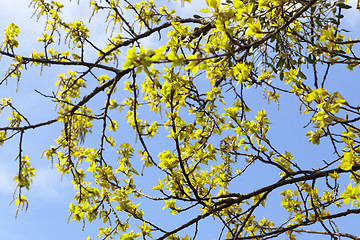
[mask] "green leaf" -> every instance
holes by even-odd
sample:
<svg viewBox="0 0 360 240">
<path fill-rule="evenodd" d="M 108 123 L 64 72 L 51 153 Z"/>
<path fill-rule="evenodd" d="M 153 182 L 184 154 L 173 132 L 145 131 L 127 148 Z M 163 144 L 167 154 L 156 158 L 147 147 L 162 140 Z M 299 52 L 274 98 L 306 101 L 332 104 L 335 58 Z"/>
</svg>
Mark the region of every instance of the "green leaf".
<svg viewBox="0 0 360 240">
<path fill-rule="evenodd" d="M 198 15 L 194 14 L 196 15 L 193 15 L 194 18 L 199 19 L 204 18 L 202 16 Z"/>
<path fill-rule="evenodd" d="M 220 4 L 220 0 L 206 0 L 208 6 L 214 8 L 218 8 Z"/>
<path fill-rule="evenodd" d="M 352 163 L 342 160 L 341 161 L 340 168 L 343 170 L 347 171 L 351 170 L 351 169 L 353 165 Z"/>
<path fill-rule="evenodd" d="M 200 10 L 199 11 L 199 12 L 204 13 L 211 13 L 211 10 L 207 8 L 205 8 Z"/>
<path fill-rule="evenodd" d="M 340 3 L 342 2 L 335 4 L 340 8 L 346 9 L 350 9 L 353 7 L 344 3 Z"/>
</svg>

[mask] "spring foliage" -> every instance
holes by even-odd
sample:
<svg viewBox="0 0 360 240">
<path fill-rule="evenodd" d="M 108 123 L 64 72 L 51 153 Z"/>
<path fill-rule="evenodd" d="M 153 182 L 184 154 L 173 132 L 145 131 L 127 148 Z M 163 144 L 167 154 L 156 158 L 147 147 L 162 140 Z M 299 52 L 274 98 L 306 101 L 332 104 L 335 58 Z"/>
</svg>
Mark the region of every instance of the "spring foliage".
<svg viewBox="0 0 360 240">
<path fill-rule="evenodd" d="M 49 105 L 54 104 L 56 117 L 51 119 L 46 111 L 42 114 L 46 121 L 33 123 L 32 116 L 23 114 L 21 104 L 15 106 L 11 98 L 1 98 L 1 117 L 8 118 L 7 126 L 0 126 L 0 146 L 9 141 L 19 141 L 19 171 L 14 179 L 17 183 L 17 193 L 14 200 L 20 209 L 28 206 L 24 190 L 30 190 L 36 171 L 22 146 L 24 136 L 30 130 L 34 131 L 51 126 L 62 126 L 58 136 L 42 154 L 43 158 L 53 161 L 61 175 L 70 175 L 77 192 L 70 204 L 70 219 L 84 223 L 94 221 L 98 228 L 98 239 L 194 239 L 213 226 L 215 239 L 264 239 L 279 236 L 295 239 L 300 234 L 324 234 L 333 239 L 340 237 L 357 238 L 349 232 L 343 233 L 337 222 L 360 212 L 360 152 L 359 105 L 343 97 L 338 90 L 328 88 L 328 72 L 337 65 L 346 66 L 349 71 L 359 67 L 358 40 L 347 37 L 347 30 L 342 28 L 342 20 L 350 7 L 344 0 L 205 0 L 201 10 L 192 17 L 184 17 L 178 14 L 173 1 L 81 0 L 80 4 L 86 2 L 91 14 L 90 19 L 65 20 L 66 1 L 31 0 L 30 7 L 34 8 L 34 18 L 45 22 L 44 32 L 39 36 L 30 55 L 25 55 L 20 47 L 21 29 L 13 22 L 5 30 L 1 51 L 2 58 L 12 61 L 0 84 L 3 89 L 9 81 L 18 81 L 21 88 L 22 73 L 33 68 L 51 69 L 54 65 L 53 78 L 46 80 L 53 89 L 48 92 L 38 92 Z M 307 156 L 311 161 L 295 154 L 289 150 L 296 142 L 291 133 L 283 140 L 276 136 L 276 128 L 272 131 L 272 116 L 267 109 L 281 108 L 284 104 L 292 104 L 299 110 L 298 117 L 306 120 L 304 125 L 293 123 L 294 132 L 302 131 L 302 138 L 324 150 L 324 157 Z M 93 38 L 91 25 L 96 18 L 103 18 L 103 36 Z M 281 216 L 266 214 L 266 208 L 277 208 Z M 269 173 L 269 178 L 258 186 L 256 178 Z M 166 219 L 177 219 L 178 226 L 169 225 Z M 191 0 L 181 2 L 189 10 L 192 6 Z"/>
</svg>

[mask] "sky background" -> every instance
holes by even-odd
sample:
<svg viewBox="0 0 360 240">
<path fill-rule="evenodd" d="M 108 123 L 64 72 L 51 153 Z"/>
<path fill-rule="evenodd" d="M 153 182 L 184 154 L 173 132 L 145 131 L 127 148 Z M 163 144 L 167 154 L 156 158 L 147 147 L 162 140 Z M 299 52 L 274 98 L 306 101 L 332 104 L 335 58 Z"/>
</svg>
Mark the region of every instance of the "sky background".
<svg viewBox="0 0 360 240">
<path fill-rule="evenodd" d="M 67 175 L 60 182 L 60 176 L 55 168 L 51 169 L 51 164 L 46 158 L 40 158 L 41 154 L 49 145 L 53 145 L 60 129 L 60 125 L 55 125 L 28 132 L 24 138 L 24 152 L 30 156 L 32 163 L 36 168 L 36 174 L 30 192 L 23 191 L 30 203 L 27 213 L 20 212 L 15 221 L 16 204 L 9 205 L 15 188 L 13 178 L 17 172 L 18 137 L 0 147 L 0 239 L 15 240 L 41 240 L 86 239 L 87 235 L 95 236 L 98 230 L 90 225 L 81 232 L 81 225 L 71 220 L 67 225 L 68 213 L 68 207 L 75 193 Z M 326 149 L 309 144 L 304 136 L 304 131 L 294 132 L 293 127 L 297 125 L 302 126 L 306 124 L 307 117 L 299 115 L 299 109 L 293 107 L 291 99 L 286 99 L 280 101 L 280 111 L 275 104 L 266 107 L 272 123 L 273 123 L 271 133 L 277 146 L 290 142 L 283 147 L 297 157 L 304 159 L 304 166 L 311 167 L 314 160 L 325 158 Z M 15 103 L 32 116 L 31 121 L 33 123 L 48 119 L 50 115 L 55 117 L 53 105 L 43 104 L 43 99 L 34 93 L 33 88 L 47 93 L 52 90 L 55 77 L 58 72 L 57 68 L 53 67 L 49 70 L 44 71 L 40 78 L 38 67 L 28 71 L 24 71 L 18 92 L 14 92 L 17 87 L 13 78 L 6 87 L 0 85 L 0 97 L 12 97 Z M 36 39 L 43 30 L 43 24 L 35 21 L 35 18 L 30 19 L 34 9 L 27 9 L 29 0 L 0 0 L 0 29 L 4 29 L 11 21 L 19 26 L 21 31 L 19 52 L 27 55 L 31 53 Z M 349 72 L 340 67 L 331 70 L 328 85 L 329 89 L 340 89 L 340 93 L 346 98 L 350 97 L 354 102 L 360 102 L 358 98 L 359 80 L 359 71 Z M 77 1 L 73 1 L 64 12 L 68 19 L 80 18 L 89 16 L 90 12 L 86 11 L 87 1 L 80 1 L 85 5 L 77 6 Z M 346 11 L 344 23 L 354 31 L 348 35 L 360 36 L 358 28 L 360 13 L 356 10 Z M 99 43 L 105 43 L 106 39 L 101 39 L 104 29 L 102 21 L 96 20 L 88 25 L 92 32 L 93 40 Z M 266 184 L 271 176 L 276 180 L 276 176 L 271 173 L 257 172 L 258 178 L 251 186 L 247 185 L 241 186 L 247 190 Z M 205 1 L 193 1 L 192 7 L 178 8 L 178 14 L 192 16 L 196 10 L 205 7 Z M 255 111 L 257 106 L 261 107 L 267 102 L 259 97 L 253 97 L 251 101 Z M 353 229 L 358 225 L 355 221 L 342 224 L 342 230 Z M 4 56 L 0 63 L 0 73 L 4 73 L 7 67 L 7 62 Z M 263 214 L 279 214 L 272 208 L 266 208 Z M 147 39 L 144 44 L 149 46 L 157 42 L 152 39 Z M 5 125 L 6 119 L 0 119 L 1 126 Z M 349 4 L 355 6 L 355 1 L 349 1 Z M 261 88 L 256 96 L 261 96 Z M 46 78 L 52 84 L 46 84 Z M 352 218 L 358 221 L 360 217 Z M 177 221 L 169 223 L 176 225 Z M 154 218 L 162 217 L 157 214 Z M 288 135 L 291 131 L 294 136 Z M 305 234 L 302 239 L 307 239 Z M 41 115 L 45 111 L 47 115 Z M 0 39 L 4 38 L 0 34 Z"/>
</svg>

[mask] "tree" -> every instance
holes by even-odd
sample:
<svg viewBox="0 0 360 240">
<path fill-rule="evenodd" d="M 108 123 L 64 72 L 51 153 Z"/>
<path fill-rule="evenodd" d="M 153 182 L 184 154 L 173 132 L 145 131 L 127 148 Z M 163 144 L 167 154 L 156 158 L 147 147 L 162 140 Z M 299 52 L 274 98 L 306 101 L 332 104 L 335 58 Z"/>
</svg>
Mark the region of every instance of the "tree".
<svg viewBox="0 0 360 240">
<path fill-rule="evenodd" d="M 35 91 L 49 104 L 54 104 L 56 117 L 44 111 L 42 117 L 48 119 L 34 123 L 31 116 L 23 114 L 22 105 L 15 105 L 10 98 L 1 98 L 1 116 L 9 120 L 6 126 L 0 126 L 0 144 L 15 140 L 19 145 L 17 157 L 19 168 L 16 176 L 17 192 L 14 199 L 19 208 L 27 208 L 28 202 L 23 192 L 30 189 L 35 170 L 23 148 L 23 138 L 30 130 L 35 131 L 44 128 L 57 131 L 55 126 L 62 126 L 57 138 L 41 156 L 55 162 L 61 175 L 70 175 L 77 193 L 70 205 L 71 219 L 83 223 L 95 221 L 99 228 L 99 237 L 127 239 L 195 239 L 198 233 L 209 230 L 202 223 L 208 219 L 217 231 L 214 239 L 266 239 L 279 236 L 294 240 L 298 234 L 323 234 L 332 239 L 343 237 L 357 239 L 356 232 L 342 232 L 340 221 L 360 212 L 360 152 L 359 105 L 341 95 L 339 90 L 328 87 L 329 71 L 340 65 L 352 70 L 358 68 L 360 59 L 356 52 L 359 40 L 347 38 L 347 29 L 343 29 L 342 21 L 350 6 L 343 1 L 309 0 L 207 0 L 202 11 L 190 18 L 182 17 L 162 1 L 90 0 L 91 18 L 104 18 L 102 42 L 94 41 L 90 29 L 92 22 L 85 24 L 87 18 L 69 22 L 63 18 L 64 3 L 41 0 L 32 0 L 30 5 L 34 8 L 36 18 L 45 21 L 45 30 L 34 45 L 33 54 L 26 55 L 19 50 L 20 28 L 13 22 L 5 30 L 4 41 L 0 52 L 4 60 L 12 60 L 1 84 L 2 89 L 14 78 L 21 84 L 23 71 L 40 66 L 42 71 L 52 71 L 57 86 L 48 92 Z M 303 125 L 295 123 L 284 139 L 277 138 L 271 128 L 272 116 L 287 103 L 300 110 L 297 117 L 307 122 L 303 136 L 320 151 L 324 151 L 322 156 L 311 156 L 311 165 L 287 150 L 295 144 L 296 131 L 302 133 Z M 166 218 L 171 215 L 181 218 L 181 223 L 171 229 L 163 227 L 164 221 L 154 218 L 151 206 L 161 206 L 157 215 Z M 288 216 L 263 216 L 268 208 L 284 209 Z M 255 180 L 262 174 L 267 176 L 266 181 L 259 184 Z M 155 40 L 147 49 L 145 39 Z M 191 0 L 184 0 L 182 4 L 191 7 Z"/>
</svg>

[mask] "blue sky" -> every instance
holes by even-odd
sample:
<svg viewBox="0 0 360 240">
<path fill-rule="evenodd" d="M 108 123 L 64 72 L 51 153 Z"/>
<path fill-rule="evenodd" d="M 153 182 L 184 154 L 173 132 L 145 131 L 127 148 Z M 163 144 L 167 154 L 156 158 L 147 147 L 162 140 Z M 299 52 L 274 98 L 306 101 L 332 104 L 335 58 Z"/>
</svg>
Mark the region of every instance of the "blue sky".
<svg viewBox="0 0 360 240">
<path fill-rule="evenodd" d="M 88 235 L 95 236 L 97 231 L 89 223 L 83 232 L 81 231 L 82 225 L 72 221 L 67 224 L 68 212 L 68 206 L 72 199 L 74 191 L 66 175 L 61 182 L 56 169 L 52 169 L 49 160 L 39 158 L 42 151 L 54 143 L 53 141 L 57 136 L 60 125 L 42 128 L 40 132 L 34 131 L 25 134 L 24 151 L 31 156 L 32 162 L 37 169 L 35 178 L 30 192 L 24 192 L 30 203 L 27 213 L 20 212 L 16 220 L 14 219 L 16 208 L 14 204 L 9 206 L 15 186 L 12 178 L 16 175 L 17 165 L 16 159 L 18 148 L 17 138 L 0 148 L 0 239 L 17 240 L 28 240 L 35 239 L 39 240 L 85 239 Z M 304 137 L 305 130 L 292 131 L 295 124 L 302 126 L 306 124 L 306 116 L 299 115 L 299 109 L 290 104 L 293 100 L 285 98 L 280 102 L 280 108 L 278 112 L 276 104 L 267 105 L 266 100 L 261 99 L 261 89 L 252 97 L 253 111 L 259 110 L 265 105 L 273 123 L 271 133 L 274 137 L 274 143 L 280 146 L 285 142 L 292 142 L 283 147 L 298 158 L 303 158 L 303 166 L 311 167 L 315 159 L 326 158 L 326 149 L 309 144 Z M 45 92 L 50 91 L 54 86 L 55 75 L 59 72 L 55 67 L 45 71 L 40 78 L 39 73 L 39 67 L 32 70 L 23 72 L 23 76 L 19 86 L 19 91 L 15 92 L 16 85 L 13 80 L 6 87 L 0 86 L 0 98 L 13 96 L 15 104 L 21 106 L 22 110 L 30 114 L 32 122 L 39 122 L 47 118 L 40 114 L 44 112 L 54 116 L 53 105 L 45 105 L 42 98 L 33 92 L 33 88 Z M 27 8 L 27 0 L 0 0 L 1 5 L 0 16 L 0 29 L 4 29 L 11 21 L 20 26 L 21 31 L 20 40 L 21 47 L 18 51 L 26 54 L 31 53 L 35 40 L 43 30 L 43 24 L 35 22 L 34 18 L 29 20 L 33 10 Z M 344 87 L 341 91 L 342 95 L 352 97 L 355 102 L 359 102 L 357 91 L 360 87 L 359 81 L 359 71 L 349 72 L 339 68 L 330 71 L 329 86 L 334 89 L 340 88 L 339 80 Z M 256 182 L 251 186 L 245 184 L 240 187 L 242 191 L 249 191 L 256 187 L 267 183 L 271 177 L 277 178 L 271 173 L 253 171 L 259 176 Z M 355 10 L 346 15 L 345 23 L 359 36 L 359 32 L 356 28 L 360 19 L 360 13 Z M 87 16 L 88 12 L 83 11 L 87 7 L 79 8 L 74 0 L 71 6 L 65 13 L 69 18 Z M 104 42 L 101 35 L 103 30 L 101 21 L 96 21 L 88 26 L 93 26 L 95 41 Z M 0 72 L 5 72 L 7 60 L 4 56 L 0 64 Z M 169 224 L 185 223 L 186 219 L 172 218 Z M 192 15 L 189 7 L 178 11 L 184 14 Z M 280 214 L 270 208 L 265 210 L 263 214 Z M 202 8 L 206 3 L 197 1 L 194 9 Z M 342 224 L 342 229 L 353 228 L 358 225 Z M 153 38 L 144 43 L 151 47 Z M 0 119 L 1 126 L 5 124 L 5 119 Z M 160 215 L 150 217 L 161 219 Z M 210 231 L 202 236 L 204 237 L 211 233 Z M 289 136 L 289 132 L 293 132 L 293 136 Z M 17 14 L 12 13 L 15 8 Z M 354 0 L 349 4 L 354 5 Z"/>
</svg>

